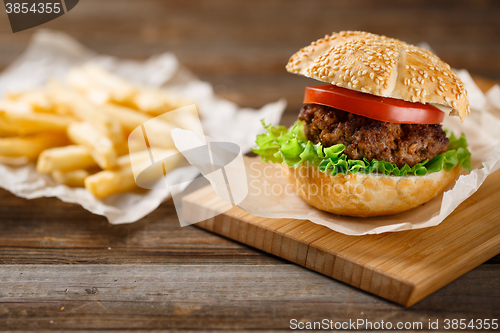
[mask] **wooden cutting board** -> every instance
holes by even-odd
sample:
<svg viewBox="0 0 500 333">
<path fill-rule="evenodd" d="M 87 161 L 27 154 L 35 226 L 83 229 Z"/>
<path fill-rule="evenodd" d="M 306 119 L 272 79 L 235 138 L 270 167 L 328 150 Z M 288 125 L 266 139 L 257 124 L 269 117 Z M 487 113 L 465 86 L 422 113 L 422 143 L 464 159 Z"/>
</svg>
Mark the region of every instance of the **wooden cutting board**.
<svg viewBox="0 0 500 333">
<path fill-rule="evenodd" d="M 500 253 L 500 172 L 496 172 L 488 178 L 477 192 L 462 204 L 444 221 L 439 225 L 431 228 L 375 235 L 357 236 L 348 236 L 305 220 L 265 218 L 251 215 L 237 207 L 196 224 L 197 226 L 280 257 L 326 275 L 404 306 L 411 306 L 492 257 Z M 227 204 L 216 195 L 211 187 L 207 186 L 188 195 L 183 200 L 183 214 L 186 221 L 199 221 L 210 214 L 220 213 Z"/>
</svg>

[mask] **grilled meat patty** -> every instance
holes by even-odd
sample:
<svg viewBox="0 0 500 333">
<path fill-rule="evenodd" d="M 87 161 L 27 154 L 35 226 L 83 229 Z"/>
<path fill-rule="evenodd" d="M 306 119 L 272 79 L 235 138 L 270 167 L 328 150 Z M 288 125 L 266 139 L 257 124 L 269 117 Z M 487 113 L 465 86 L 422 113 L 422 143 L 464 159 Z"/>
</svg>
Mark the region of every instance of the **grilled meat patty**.
<svg viewBox="0 0 500 333">
<path fill-rule="evenodd" d="M 374 120 L 330 107 L 317 104 L 305 104 L 300 111 L 299 119 L 305 122 L 305 133 L 308 139 L 314 143 L 320 142 L 325 148 L 337 144 L 342 144 L 346 147 L 344 152 L 349 159 L 361 159 L 365 158 L 369 160 L 375 159 L 395 164 L 400 168 L 407 164 L 411 167 L 425 160 L 429 160 L 448 149 L 448 139 L 440 124 L 434 125 L 392 123 Z"/>
</svg>

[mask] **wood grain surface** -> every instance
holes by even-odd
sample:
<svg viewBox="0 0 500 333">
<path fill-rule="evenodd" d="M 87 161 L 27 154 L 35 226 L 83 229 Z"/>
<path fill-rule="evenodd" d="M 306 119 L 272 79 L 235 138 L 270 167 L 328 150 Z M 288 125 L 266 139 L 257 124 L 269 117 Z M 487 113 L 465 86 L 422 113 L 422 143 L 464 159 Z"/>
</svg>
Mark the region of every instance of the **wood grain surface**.
<svg viewBox="0 0 500 333">
<path fill-rule="evenodd" d="M 281 259 L 195 227 L 180 227 L 171 201 L 162 204 L 156 211 L 132 225 L 110 226 L 104 218 L 91 214 L 80 207 L 51 198 L 24 200 L 0 189 L 0 330 L 57 330 L 114 329 L 147 330 L 166 329 L 199 330 L 289 330 L 291 318 L 306 321 L 328 319 L 336 321 L 354 320 L 427 322 L 438 319 L 442 328 L 445 319 L 473 319 L 500 318 L 500 257 L 495 257 L 408 309 L 402 307 Z M 209 0 L 184 1 L 176 0 L 86 0 L 80 2 L 71 12 L 40 27 L 65 31 L 98 53 L 139 60 L 167 51 L 174 52 L 182 63 L 203 79 L 213 84 L 216 93 L 243 106 L 258 107 L 283 97 L 289 102 L 282 123 L 291 125 L 300 107 L 303 90 L 312 81 L 285 73 L 284 66 L 290 55 L 304 45 L 333 31 L 358 29 L 400 38 L 411 43 L 428 42 L 440 57 L 455 68 L 466 68 L 473 74 L 485 77 L 484 89 L 493 85 L 488 79 L 500 80 L 500 2 L 491 0 L 399 1 L 344 0 L 340 1 L 257 0 L 251 1 Z M 35 29 L 12 34 L 6 13 L 0 13 L 0 68 L 4 68 L 24 51 Z"/>
<path fill-rule="evenodd" d="M 500 208 L 497 204 L 497 196 L 500 191 L 500 171 L 489 177 L 474 196 L 463 203 L 444 221 L 436 227 L 400 232 L 360 236 L 348 236 L 309 221 L 286 218 L 269 218 L 254 216 L 237 207 L 222 212 L 225 201 L 219 198 L 212 187 L 208 185 L 184 197 L 182 210 L 183 218 L 188 222 L 205 229 L 277 256 L 402 305 L 411 306 L 465 273 L 500 253 Z"/>
</svg>

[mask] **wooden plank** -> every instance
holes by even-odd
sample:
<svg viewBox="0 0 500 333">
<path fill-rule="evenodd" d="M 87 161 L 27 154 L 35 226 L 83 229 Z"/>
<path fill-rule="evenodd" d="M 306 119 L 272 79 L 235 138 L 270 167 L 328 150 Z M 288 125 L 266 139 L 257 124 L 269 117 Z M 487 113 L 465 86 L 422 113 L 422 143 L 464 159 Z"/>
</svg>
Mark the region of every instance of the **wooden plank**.
<svg viewBox="0 0 500 333">
<path fill-rule="evenodd" d="M 497 195 L 500 190 L 500 171 L 490 176 L 476 194 L 457 208 L 449 217 L 437 227 L 377 235 L 355 236 L 347 236 L 308 221 L 288 219 L 272 219 L 253 216 L 236 207 L 215 217 L 211 218 L 209 230 L 270 253 L 402 305 L 411 306 L 442 287 L 489 259 L 500 253 L 500 208 L 497 204 Z M 204 195 L 194 192 L 183 199 L 183 209 L 192 212 L 199 211 L 203 212 L 210 211 L 213 205 L 220 206 L 220 201 L 211 187 L 208 186 L 198 191 Z M 255 239 L 257 233 L 263 238 L 262 243 Z M 229 224 L 233 224 L 233 234 L 223 231 L 232 228 Z M 207 228 L 207 223 L 200 223 L 200 227 Z"/>
<path fill-rule="evenodd" d="M 497 318 L 500 314 L 500 297 L 483 281 L 493 281 L 498 278 L 497 271 L 490 265 L 484 265 L 425 300 L 425 305 L 410 311 L 388 302 L 382 302 L 367 293 L 355 292 L 352 287 L 311 271 L 290 264 L 273 266 L 249 265 L 98 265 L 0 265 L 0 327 L 4 330 L 37 330 L 146 329 L 202 330 L 207 328 L 237 330 L 290 329 L 290 319 L 317 321 L 326 319 L 340 322 L 359 319 L 390 322 L 394 325 L 400 321 L 421 322 L 425 330 L 429 319 L 439 319 L 443 330 L 443 310 L 448 311 L 448 319 L 459 318 L 468 320 L 480 318 Z M 475 290 L 471 295 L 464 294 L 464 290 Z"/>
<path fill-rule="evenodd" d="M 245 265 L 282 265 L 283 261 L 229 240 L 195 227 L 181 227 L 172 201 L 166 202 L 148 216 L 133 224 L 111 225 L 103 217 L 91 214 L 77 205 L 62 202 L 55 198 L 43 198 L 31 200 L 19 198 L 4 190 L 0 190 L 0 265 L 11 264 L 45 264 L 49 265 L 84 264 L 216 264 L 222 263 Z"/>
</svg>

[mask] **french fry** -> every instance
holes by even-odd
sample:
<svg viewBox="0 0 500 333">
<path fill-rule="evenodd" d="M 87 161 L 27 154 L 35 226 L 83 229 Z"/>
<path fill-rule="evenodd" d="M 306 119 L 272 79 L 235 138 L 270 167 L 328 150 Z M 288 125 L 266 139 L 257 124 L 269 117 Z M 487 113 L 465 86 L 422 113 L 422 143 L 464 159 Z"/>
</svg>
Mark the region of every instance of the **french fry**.
<svg viewBox="0 0 500 333">
<path fill-rule="evenodd" d="M 11 100 L 1 100 L 0 103 L 0 110 L 12 113 L 24 113 L 22 114 L 34 112 L 33 111 L 31 105 L 23 101 Z"/>
<path fill-rule="evenodd" d="M 142 87 L 133 98 L 133 105 L 139 110 L 155 116 L 163 114 L 166 112 L 173 110 L 192 104 L 194 103 L 187 100 L 164 89 Z"/>
<path fill-rule="evenodd" d="M 70 88 L 63 85 L 56 81 L 49 82 L 49 96 L 53 99 L 54 103 L 60 105 L 74 114 L 78 119 L 92 123 L 97 128 L 104 134 L 109 137 L 112 142 L 117 143 L 122 142 L 124 139 L 123 131 L 119 123 L 102 111 L 100 107 L 90 102 L 77 92 Z"/>
<path fill-rule="evenodd" d="M 86 177 L 84 181 L 84 185 L 87 190 L 97 198 L 102 198 L 112 194 L 130 191 L 136 188 L 135 181 L 130 167 L 129 167 L 115 171 L 111 171 L 107 170 L 101 171 L 93 175 Z"/>
<path fill-rule="evenodd" d="M 34 89 L 18 93 L 9 93 L 7 97 L 11 100 L 24 102 L 30 105 L 35 112 L 50 113 L 54 113 L 54 106 L 52 102 L 48 96 L 47 91 L 43 88 L 37 88 L 39 89 Z"/>
<path fill-rule="evenodd" d="M 87 170 L 81 169 L 74 170 L 65 172 L 60 170 L 55 170 L 51 172 L 52 177 L 57 183 L 65 185 L 72 187 L 84 187 L 84 180 L 92 173 Z"/>
<path fill-rule="evenodd" d="M 75 120 L 70 117 L 53 114 L 35 113 L 20 113 L 0 111 L 0 128 L 4 129 L 8 131 L 23 135 L 47 131 L 66 131 L 67 126 Z"/>
<path fill-rule="evenodd" d="M 0 155 L 8 157 L 19 157 L 24 156 L 31 160 L 35 160 L 42 151 L 50 148 L 67 145 L 69 141 L 65 133 L 51 133 L 44 132 L 40 133 L 34 134 L 28 136 L 20 137 L 16 137 L 0 138 Z"/>
<path fill-rule="evenodd" d="M 143 165 L 143 164 L 147 165 L 151 164 L 151 155 L 149 151 L 147 150 L 142 150 L 144 151 L 135 152 L 131 154 L 124 155 L 118 158 L 117 163 L 117 167 L 120 168 L 124 168 L 128 167 L 132 164 L 138 164 Z"/>
<path fill-rule="evenodd" d="M 141 138 L 130 136 L 126 142 L 120 144 L 114 145 L 119 157 L 120 156 L 125 155 L 141 151 L 147 150 L 147 146 L 144 141 L 141 135 Z"/>
<path fill-rule="evenodd" d="M 139 167 L 144 167 L 146 168 L 152 164 L 152 158 L 157 160 L 166 158 L 174 155 L 179 156 L 177 150 L 175 149 L 150 148 L 150 149 L 134 152 L 130 154 L 122 156 L 117 159 L 117 168 L 123 168 L 127 167 L 131 165 L 137 165 L 140 171 L 144 170 Z M 173 159 L 174 162 L 168 162 L 171 163 L 177 163 L 180 159 Z"/>
<path fill-rule="evenodd" d="M 138 188 L 135 181 L 132 165 L 136 168 L 144 170 L 151 165 L 150 156 L 148 150 L 120 157 L 118 164 L 122 166 L 120 169 L 113 171 L 107 170 L 99 172 L 86 178 L 85 179 L 85 188 L 91 193 L 98 198 L 102 198 L 112 194 L 130 191 Z M 164 172 L 167 173 L 171 171 L 176 165 L 180 159 L 180 156 L 178 159 L 172 158 L 168 160 L 170 162 L 164 164 Z M 172 154 L 177 157 L 176 150 L 171 150 L 167 155 Z M 151 177 L 156 177 L 158 174 L 151 174 Z"/>
<path fill-rule="evenodd" d="M 192 103 L 176 94 L 163 89 L 138 86 L 94 64 L 87 64 L 70 71 L 65 84 L 53 80 L 43 87 L 9 94 L 0 103 L 0 163 L 17 166 L 36 161 L 37 172 L 51 175 L 56 182 L 74 187 L 84 187 L 98 199 L 112 194 L 138 189 L 136 183 L 147 189 L 178 165 L 181 156 L 175 148 L 170 132 L 175 127 L 201 132 L 201 127 L 196 109 Z"/>
<path fill-rule="evenodd" d="M 124 130 L 129 132 L 152 118 L 147 115 L 127 107 L 122 106 L 113 104 L 105 104 L 101 106 L 103 111 L 109 116 L 115 119 L 120 123 Z"/>
<path fill-rule="evenodd" d="M 39 173 L 50 173 L 56 170 L 65 171 L 65 172 L 80 169 L 86 169 L 97 166 L 97 164 L 86 147 L 79 145 L 70 145 L 68 146 L 53 148 L 42 151 L 38 158 L 36 168 Z"/>
<path fill-rule="evenodd" d="M 14 157 L 4 156 L 0 156 L 0 163 L 3 164 L 14 166 L 19 166 L 24 165 L 29 163 L 29 158 L 25 156 Z"/>
<path fill-rule="evenodd" d="M 70 139 L 74 144 L 85 146 L 92 157 L 101 168 L 106 169 L 110 169 L 116 166 L 117 153 L 113 143 L 108 137 L 101 132 L 92 124 L 88 122 L 75 122 L 70 124 L 67 131 Z"/>
<path fill-rule="evenodd" d="M 117 156 L 120 156 L 129 154 L 129 149 L 128 142 L 126 141 L 123 142 L 118 144 L 113 145 L 117 154 Z"/>
<path fill-rule="evenodd" d="M 72 87 L 79 92 L 84 95 L 91 101 L 94 103 L 101 105 L 112 101 L 112 97 L 109 92 L 104 89 L 97 84 L 86 72 L 83 67 L 78 67 L 69 71 L 65 81 Z"/>
<path fill-rule="evenodd" d="M 0 121 L 0 138 L 7 137 L 18 136 L 18 131 L 10 126 L 7 126 Z"/>
<path fill-rule="evenodd" d="M 192 104 L 194 103 L 189 100 L 162 88 L 153 88 L 136 86 L 120 77 L 93 64 L 88 64 L 81 67 L 71 70 L 67 78 L 68 83 L 76 89 L 83 93 L 91 100 L 98 104 L 113 103 L 117 103 L 123 106 L 130 106 L 135 109 L 154 116 Z"/>
<path fill-rule="evenodd" d="M 113 74 L 94 64 L 86 64 L 80 68 L 81 72 L 77 72 L 78 78 L 76 85 L 92 94 L 93 91 L 99 90 L 107 94 L 109 101 L 114 101 L 123 104 L 129 104 L 133 97 L 136 93 L 136 89 L 133 84 L 119 76 Z M 75 79 L 70 77 L 70 81 L 68 82 L 75 84 Z"/>
<path fill-rule="evenodd" d="M 203 130 L 201 124 L 195 105 L 192 104 L 175 110 L 167 112 L 156 118 L 168 123 L 175 127 L 192 131 L 196 133 L 203 134 Z"/>
<path fill-rule="evenodd" d="M 176 127 L 160 119 L 153 119 L 146 115 L 129 108 L 116 105 L 108 104 L 102 106 L 103 110 L 110 116 L 119 121 L 123 128 L 127 131 L 132 131 L 136 128 L 144 124 L 147 129 L 147 134 L 149 143 L 152 147 L 171 148 L 175 148 L 173 141 L 170 136 L 171 130 Z"/>
</svg>

